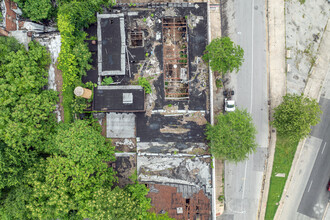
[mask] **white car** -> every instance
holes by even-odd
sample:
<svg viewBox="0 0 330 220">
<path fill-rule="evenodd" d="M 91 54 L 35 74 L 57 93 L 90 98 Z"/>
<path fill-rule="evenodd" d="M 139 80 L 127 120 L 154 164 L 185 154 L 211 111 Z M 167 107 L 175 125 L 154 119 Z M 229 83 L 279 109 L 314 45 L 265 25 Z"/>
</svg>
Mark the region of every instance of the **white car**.
<svg viewBox="0 0 330 220">
<path fill-rule="evenodd" d="M 235 111 L 235 101 L 233 100 L 228 100 L 226 97 L 225 100 L 225 111 L 227 112 L 231 112 Z"/>
</svg>

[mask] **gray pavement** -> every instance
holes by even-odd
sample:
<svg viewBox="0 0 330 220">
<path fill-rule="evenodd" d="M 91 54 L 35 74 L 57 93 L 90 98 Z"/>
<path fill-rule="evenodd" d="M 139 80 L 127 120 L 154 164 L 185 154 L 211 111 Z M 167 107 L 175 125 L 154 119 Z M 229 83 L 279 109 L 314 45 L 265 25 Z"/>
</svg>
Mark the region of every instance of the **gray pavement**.
<svg viewBox="0 0 330 220">
<path fill-rule="evenodd" d="M 228 30 L 224 32 L 245 50 L 245 60 L 238 74 L 232 73 L 230 85 L 236 90 L 235 97 L 238 108 L 245 108 L 251 113 L 258 132 L 256 139 L 259 146 L 256 152 L 250 155 L 248 159 L 242 162 L 236 164 L 227 162 L 225 164 L 225 195 L 226 201 L 225 208 L 225 214 L 219 219 L 237 219 L 241 220 L 248 219 L 257 219 L 258 211 L 265 162 L 268 144 L 268 125 L 267 84 L 266 57 L 266 41 L 265 18 L 265 1 L 261 0 L 237 0 L 226 2 L 227 11 L 228 25 Z"/>
<path fill-rule="evenodd" d="M 311 73 L 304 91 L 304 95 L 318 100 L 321 97 L 320 103 L 324 112 L 321 119 L 321 122 L 318 126 L 314 127 L 310 138 L 306 142 L 307 144 L 310 139 L 318 140 L 316 142 L 312 143 L 310 148 L 314 149 L 314 153 L 304 154 L 304 152 L 309 146 L 302 141 L 299 143 L 295 157 L 293 161 L 291 170 L 288 177 L 275 218 L 276 219 L 309 219 L 322 218 L 321 215 L 323 213 L 326 206 L 324 198 L 324 191 L 318 191 L 324 184 L 323 178 L 329 178 L 330 174 L 328 169 L 330 158 L 327 148 L 329 147 L 326 143 L 330 132 L 329 127 L 329 104 L 327 100 L 330 100 L 330 55 L 328 51 L 330 43 L 330 30 L 328 27 L 324 32 L 317 56 L 316 62 L 311 71 Z M 323 155 L 315 157 L 313 156 L 316 151 L 321 155 L 323 150 Z M 309 193 L 315 183 L 317 188 L 311 193 Z M 316 165 L 313 173 L 310 169 L 314 166 L 314 160 Z M 307 165 L 301 161 L 308 161 Z M 303 192 L 306 192 L 303 199 Z M 324 176 L 320 177 L 324 171 Z M 301 178 L 304 174 L 305 178 Z M 300 187 L 304 184 L 304 188 Z M 300 188 L 299 192 L 296 188 Z"/>
<path fill-rule="evenodd" d="M 326 188 L 330 177 L 330 124 L 330 100 L 328 99 L 321 98 L 320 103 L 323 113 L 322 119 L 321 123 L 314 128 L 311 135 L 317 138 L 323 140 L 319 148 L 317 157 L 314 164 L 312 171 L 309 178 L 297 211 L 300 213 L 315 219 L 321 219 L 325 211 L 330 195 Z"/>
<path fill-rule="evenodd" d="M 314 127 L 310 136 L 306 141 L 298 160 L 295 172 L 292 179 L 287 193 L 284 200 L 283 209 L 279 214 L 278 219 L 304 220 L 311 219 L 322 219 L 329 199 L 329 192 L 326 191 L 326 186 L 330 176 L 330 146 L 326 143 L 330 143 L 330 136 L 328 135 L 330 132 L 330 99 L 321 98 L 320 102 L 323 113 L 321 120 L 321 123 Z"/>
</svg>

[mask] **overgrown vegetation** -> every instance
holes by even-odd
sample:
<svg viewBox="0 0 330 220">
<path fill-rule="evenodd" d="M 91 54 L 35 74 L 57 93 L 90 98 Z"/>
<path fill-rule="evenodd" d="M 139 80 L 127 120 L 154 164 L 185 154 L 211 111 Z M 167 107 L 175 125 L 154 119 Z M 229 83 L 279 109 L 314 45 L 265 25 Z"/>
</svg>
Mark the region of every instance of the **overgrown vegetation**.
<svg viewBox="0 0 330 220">
<path fill-rule="evenodd" d="M 268 220 L 274 219 L 275 214 L 277 210 L 284 188 L 292 163 L 296 150 L 298 142 L 286 137 L 277 134 L 276 147 L 272 172 L 271 176 L 270 185 L 267 203 L 265 219 L 270 219 Z M 275 175 L 279 173 L 285 174 L 285 177 L 276 177 Z"/>
<path fill-rule="evenodd" d="M 138 80 L 138 85 L 142 86 L 144 89 L 146 94 L 150 94 L 152 91 L 151 85 L 149 81 L 145 78 L 143 77 L 139 77 Z"/>
<path fill-rule="evenodd" d="M 18 6 L 22 9 L 23 13 L 23 16 L 30 18 L 33 21 L 39 22 L 40 21 L 53 18 L 55 14 L 55 9 L 51 3 L 51 0 L 37 0 L 39 1 L 31 0 L 12 0 L 17 3 L 18 3 Z"/>
<path fill-rule="evenodd" d="M 229 37 L 223 37 L 221 38 L 216 38 L 208 45 L 206 47 L 203 58 L 204 61 L 209 63 L 212 71 L 218 72 L 222 75 L 234 71 L 238 72 L 240 67 L 244 60 L 244 51 L 239 45 L 235 45 L 230 39 Z"/>
<path fill-rule="evenodd" d="M 159 215 L 147 212 L 151 208 L 150 199 L 146 197 L 148 190 L 143 184 L 134 183 L 123 188 L 112 187 L 117 180 L 116 173 L 108 164 L 115 160 L 114 149 L 110 141 L 105 139 L 101 134 L 101 128 L 98 123 L 93 120 L 76 120 L 72 123 L 56 123 L 54 111 L 58 98 L 57 91 L 47 90 L 48 78 L 48 66 L 51 58 L 45 48 L 35 42 L 30 42 L 28 51 L 13 38 L 0 37 L 0 182 L 0 219 L 152 219 L 169 219 L 167 215 Z"/>
<path fill-rule="evenodd" d="M 114 81 L 111 76 L 109 77 L 105 77 L 102 82 L 101 84 L 104 85 L 109 85 L 113 83 Z"/>
<path fill-rule="evenodd" d="M 206 128 L 206 139 L 208 140 L 212 155 L 213 155 L 218 159 L 225 159 L 231 161 L 238 162 L 243 160 L 247 158 L 248 154 L 254 152 L 257 146 L 255 136 L 257 132 L 255 127 L 253 123 L 251 115 L 245 110 L 236 109 L 234 112 L 229 112 L 225 114 L 220 113 L 216 118 L 216 124 L 213 126 L 208 124 Z"/>
<path fill-rule="evenodd" d="M 4 21 L 3 20 L 3 17 L 1 9 L 1 5 L 0 8 L 0 22 Z"/>
<path fill-rule="evenodd" d="M 216 79 L 216 87 L 218 88 L 222 88 L 223 87 L 223 83 L 222 79 Z"/>
<path fill-rule="evenodd" d="M 305 0 L 299 0 L 300 4 L 304 4 L 305 2 Z"/>
<path fill-rule="evenodd" d="M 29 43 L 29 52 L 13 38 L 4 37 L 0 37 L 0 140 L 1 144 L 0 155 L 1 162 L 0 177 L 0 190 L 5 188 L 14 186 L 20 183 L 22 174 L 26 168 L 30 166 L 36 161 L 37 155 L 43 151 L 45 147 L 44 142 L 48 135 L 52 132 L 56 125 L 55 117 L 53 113 L 57 99 L 57 92 L 43 89 L 47 84 L 48 71 L 46 69 L 50 61 L 50 57 L 45 48 L 34 42 Z M 33 146 L 34 151 L 30 151 Z"/>
<path fill-rule="evenodd" d="M 58 27 L 61 34 L 61 51 L 58 60 L 59 63 L 58 68 L 62 71 L 63 83 L 63 96 L 64 122 L 71 122 L 73 118 L 72 106 L 71 105 L 74 101 L 74 97 L 73 93 L 74 87 L 78 85 L 81 81 L 81 77 L 86 74 L 86 70 L 89 70 L 91 67 L 89 63 L 91 59 L 91 54 L 85 41 L 87 34 L 80 29 L 87 27 L 89 23 L 95 21 L 95 11 L 97 8 L 87 2 L 69 2 L 71 3 L 64 4 L 59 7 L 58 14 Z"/>
</svg>

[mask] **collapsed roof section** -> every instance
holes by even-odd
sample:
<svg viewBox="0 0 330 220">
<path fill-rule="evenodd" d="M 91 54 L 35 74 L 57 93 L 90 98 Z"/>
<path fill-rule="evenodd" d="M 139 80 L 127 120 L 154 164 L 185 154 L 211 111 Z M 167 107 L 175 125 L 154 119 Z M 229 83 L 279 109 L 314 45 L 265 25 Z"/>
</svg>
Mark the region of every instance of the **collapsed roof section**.
<svg viewBox="0 0 330 220">
<path fill-rule="evenodd" d="M 174 184 L 187 185 L 197 189 L 193 192 L 197 192 L 202 189 L 206 195 L 210 198 L 212 194 L 211 175 L 210 163 L 211 159 L 208 155 L 201 157 L 184 157 L 180 155 L 174 156 L 159 154 L 160 155 L 155 154 L 155 156 L 141 155 L 137 158 L 137 164 L 138 180 L 144 182 L 164 184 Z M 187 196 L 191 195 L 188 192 Z"/>
<path fill-rule="evenodd" d="M 168 17 L 162 19 L 163 45 L 163 53 L 164 77 L 165 99 L 177 99 L 175 100 L 188 99 L 189 97 L 189 92 L 188 79 L 189 71 L 188 66 L 187 33 L 187 25 L 185 17 Z"/>
<path fill-rule="evenodd" d="M 209 220 L 211 217 L 211 206 L 210 199 L 204 194 L 202 190 L 195 190 L 190 186 L 185 185 L 171 184 L 170 186 L 166 185 L 153 184 L 149 184 L 148 186 L 150 190 L 147 197 L 151 198 L 152 206 L 153 206 L 151 210 L 157 213 L 163 213 L 166 211 L 170 217 L 177 219 L 192 219 Z"/>
<path fill-rule="evenodd" d="M 174 156 L 159 154 L 155 154 L 153 155 L 139 155 L 137 158 L 137 168 L 138 180 L 146 184 L 150 190 L 148 194 L 152 201 L 153 206 L 152 210 L 158 213 L 168 212 L 169 216 L 176 219 L 211 219 L 211 211 L 212 187 L 211 183 L 212 181 L 210 164 L 211 160 L 210 156 L 195 157 L 178 155 Z"/>
<path fill-rule="evenodd" d="M 125 75 L 125 62 L 126 64 L 125 56 L 126 40 L 125 33 L 124 14 L 120 13 L 121 14 L 97 14 L 97 27 L 98 49 L 98 64 L 99 86 L 101 83 L 101 76 L 108 76 Z"/>
</svg>

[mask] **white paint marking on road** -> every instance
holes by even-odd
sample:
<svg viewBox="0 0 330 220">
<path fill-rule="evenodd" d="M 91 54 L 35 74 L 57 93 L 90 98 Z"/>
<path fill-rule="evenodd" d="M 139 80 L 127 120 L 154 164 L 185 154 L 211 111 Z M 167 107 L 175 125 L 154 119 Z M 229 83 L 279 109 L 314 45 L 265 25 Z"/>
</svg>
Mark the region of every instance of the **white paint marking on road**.
<svg viewBox="0 0 330 220">
<path fill-rule="evenodd" d="M 251 92 L 250 90 L 251 94 L 250 111 L 250 113 L 252 113 L 252 109 L 253 95 L 253 85 L 254 73 L 253 69 L 254 65 L 254 58 L 253 56 L 254 50 L 253 46 L 254 48 L 254 0 L 252 0 L 252 21 L 251 19 L 252 23 L 252 32 L 251 30 L 252 35 L 252 39 L 251 46 L 252 44 L 251 51 L 251 55 L 252 53 L 251 58 L 252 58 L 251 61 Z"/>
<path fill-rule="evenodd" d="M 313 180 L 312 180 L 309 186 L 308 191 L 309 192 L 313 182 Z"/>
<path fill-rule="evenodd" d="M 325 147 L 327 143 L 325 141 L 321 154 L 323 154 Z"/>
</svg>

